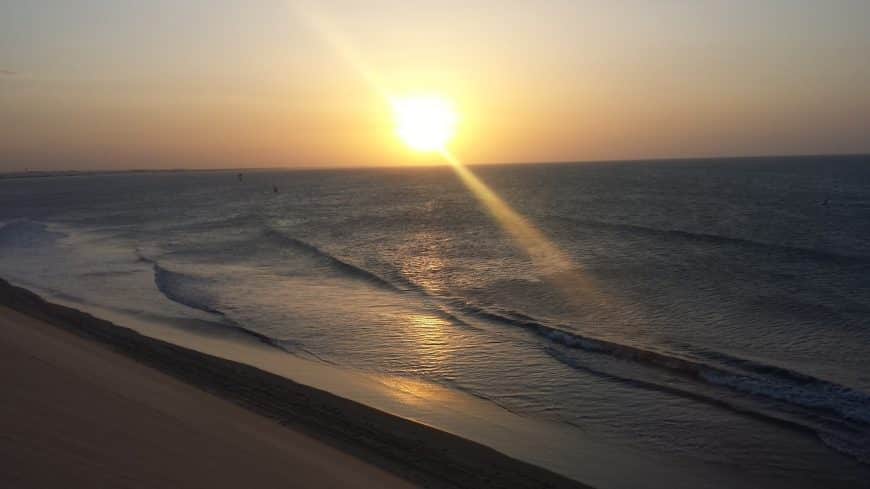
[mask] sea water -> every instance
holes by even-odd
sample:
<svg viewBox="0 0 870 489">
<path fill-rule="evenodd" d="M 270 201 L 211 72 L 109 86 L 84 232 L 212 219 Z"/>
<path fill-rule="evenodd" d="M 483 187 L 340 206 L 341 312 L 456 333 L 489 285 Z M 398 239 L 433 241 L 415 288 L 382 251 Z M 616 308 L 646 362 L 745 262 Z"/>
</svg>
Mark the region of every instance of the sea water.
<svg viewBox="0 0 870 489">
<path fill-rule="evenodd" d="M 257 342 L 276 354 L 371 378 L 419 395 L 407 406 L 376 406 L 449 430 L 601 487 L 676 487 L 686 474 L 685 486 L 860 487 L 870 483 L 870 183 L 870 157 L 851 156 L 483 166 L 471 169 L 569 259 L 564 270 L 543 269 L 448 167 L 299 171 L 149 172 L 0 179 L 0 277 L 122 323 L 151 322 L 193 335 Z M 437 396 L 439 392 L 469 400 L 468 409 L 439 415 Z M 637 473 L 662 464 L 673 476 L 629 477 L 619 459 L 623 452 Z M 506 413 L 495 436 L 482 429 L 489 408 Z M 606 446 L 613 465 L 596 461 L 592 471 L 589 447 Z"/>
</svg>

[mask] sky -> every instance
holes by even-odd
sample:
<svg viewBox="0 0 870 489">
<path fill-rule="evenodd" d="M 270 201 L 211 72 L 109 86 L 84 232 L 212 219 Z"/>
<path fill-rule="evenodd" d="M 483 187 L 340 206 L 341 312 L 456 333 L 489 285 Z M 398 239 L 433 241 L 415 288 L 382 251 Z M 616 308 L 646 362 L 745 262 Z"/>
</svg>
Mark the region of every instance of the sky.
<svg viewBox="0 0 870 489">
<path fill-rule="evenodd" d="M 710 0 L 389 1 L 191 0 L 4 0 L 0 5 L 0 171 L 75 169 L 290 167 L 422 164 L 437 161 L 437 155 L 413 153 L 397 139 L 389 105 L 383 95 L 436 94 L 452 99 L 461 117 L 451 152 L 468 163 L 577 161 L 787 154 L 870 153 L 870 1 Z"/>
</svg>

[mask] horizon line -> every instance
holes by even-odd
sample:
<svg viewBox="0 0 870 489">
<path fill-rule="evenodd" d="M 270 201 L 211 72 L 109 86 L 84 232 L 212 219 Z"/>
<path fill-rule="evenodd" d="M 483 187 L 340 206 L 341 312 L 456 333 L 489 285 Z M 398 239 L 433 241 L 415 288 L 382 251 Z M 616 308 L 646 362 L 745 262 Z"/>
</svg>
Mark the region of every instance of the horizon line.
<svg viewBox="0 0 870 489">
<path fill-rule="evenodd" d="M 235 167 L 212 167 L 194 168 L 188 167 L 166 168 L 93 169 L 64 169 L 50 170 L 32 169 L 5 171 L 0 171 L 0 178 L 8 178 L 32 176 L 70 176 L 94 174 L 180 172 L 258 171 L 280 170 L 285 171 L 348 170 L 355 170 L 397 168 L 427 168 L 449 166 L 449 164 L 441 162 L 403 164 L 403 163 L 375 165 L 336 164 L 314 165 Z M 466 164 L 470 166 L 504 166 L 586 164 L 651 163 L 660 162 L 727 160 L 752 160 L 782 158 L 847 157 L 870 157 L 870 151 L 857 153 L 810 153 L 704 156 L 658 157 L 617 159 L 572 160 L 524 161 L 484 162 Z"/>
</svg>

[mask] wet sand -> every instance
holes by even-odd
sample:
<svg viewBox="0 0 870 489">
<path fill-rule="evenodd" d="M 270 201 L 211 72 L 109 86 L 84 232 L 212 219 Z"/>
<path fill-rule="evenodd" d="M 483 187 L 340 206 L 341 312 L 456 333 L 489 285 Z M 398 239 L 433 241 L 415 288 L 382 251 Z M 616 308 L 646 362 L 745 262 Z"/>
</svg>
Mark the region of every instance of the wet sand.
<svg viewBox="0 0 870 489">
<path fill-rule="evenodd" d="M 0 487 L 209 487 L 213 488 L 268 487 L 586 487 L 578 483 L 455 436 L 409 421 L 257 369 L 150 338 L 67 307 L 47 303 L 37 296 L 0 280 L 0 378 L 4 387 L 0 402 Z"/>
</svg>

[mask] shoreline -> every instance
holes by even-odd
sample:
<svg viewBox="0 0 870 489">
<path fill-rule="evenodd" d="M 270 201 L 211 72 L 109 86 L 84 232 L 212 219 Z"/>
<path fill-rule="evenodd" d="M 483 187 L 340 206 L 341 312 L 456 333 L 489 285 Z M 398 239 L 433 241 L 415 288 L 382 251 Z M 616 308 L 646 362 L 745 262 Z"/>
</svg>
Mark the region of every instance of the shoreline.
<svg viewBox="0 0 870 489">
<path fill-rule="evenodd" d="M 0 279 L 0 304 L 117 353 L 189 385 L 314 439 L 413 483 L 429 487 L 512 487 L 589 488 L 579 482 L 513 458 L 480 444 L 376 409 L 244 364 L 220 358 L 152 338 L 72 308 L 47 302 L 38 295 Z M 277 425 L 274 430 L 285 430 Z"/>
</svg>

